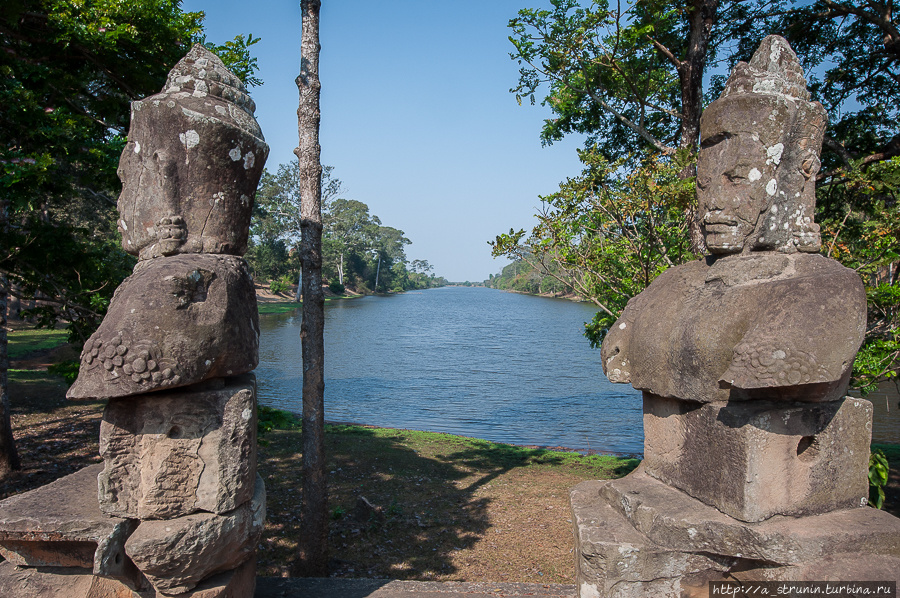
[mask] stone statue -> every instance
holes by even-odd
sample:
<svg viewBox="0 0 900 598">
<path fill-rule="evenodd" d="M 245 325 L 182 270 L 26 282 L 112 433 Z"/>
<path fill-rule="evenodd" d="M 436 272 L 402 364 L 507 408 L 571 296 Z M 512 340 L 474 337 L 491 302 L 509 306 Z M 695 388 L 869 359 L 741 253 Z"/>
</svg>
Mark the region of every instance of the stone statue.
<svg viewBox="0 0 900 598">
<path fill-rule="evenodd" d="M 268 151 L 243 85 L 214 54 L 197 44 L 171 71 L 163 92 L 132 104 L 132 124 L 118 171 L 124 187 L 118 203 L 123 246 L 140 258 L 132 274 L 117 288 L 103 322 L 83 347 L 78 378 L 66 394 L 70 398 L 108 399 L 99 431 L 102 463 L 0 504 L 0 554 L 9 562 L 0 567 L 0 595 L 93 597 L 100 596 L 253 596 L 255 584 L 255 556 L 265 517 L 265 485 L 257 473 L 257 407 L 255 369 L 258 362 L 259 321 L 253 282 L 244 259 L 253 199 Z M 29 584 L 9 564 L 25 567 L 61 567 L 65 569 L 29 573 Z"/>
<path fill-rule="evenodd" d="M 759 398 L 819 401 L 842 397 L 847 388 L 852 362 L 865 333 L 866 301 L 859 275 L 816 253 L 820 246 L 818 227 L 813 221 L 815 176 L 819 168 L 818 154 L 825 124 L 824 108 L 810 100 L 797 58 L 783 38 L 769 36 L 750 62 L 737 65 L 721 97 L 709 106 L 701 118 L 702 141 L 697 174 L 698 197 L 706 243 L 712 256 L 666 271 L 628 305 L 603 342 L 602 355 L 605 372 L 613 382 L 626 382 L 657 395 L 701 402 Z"/>
<path fill-rule="evenodd" d="M 219 58 L 198 44 L 170 71 L 163 92 L 133 103 L 131 128 L 117 169 L 124 186 L 118 201 L 119 225 L 125 249 L 141 259 L 133 274 L 117 289 L 103 323 L 83 348 L 80 377 L 68 392 L 69 398 L 115 397 L 193 384 L 211 378 L 238 375 L 253 370 L 258 363 L 258 320 L 253 283 L 245 262 L 239 258 L 246 250 L 253 199 L 269 150 L 253 113 L 255 106 L 238 78 L 228 71 Z"/>
<path fill-rule="evenodd" d="M 819 227 L 813 222 L 815 183 L 826 116 L 821 104 L 811 102 L 797 57 L 782 37 L 768 36 L 749 62 L 736 65 L 722 95 L 702 115 L 697 187 L 704 236 L 710 256 L 665 271 L 627 305 L 602 342 L 603 369 L 612 382 L 629 382 L 643 393 L 644 458 L 639 468 L 621 480 L 582 482 L 570 493 L 576 539 L 577 582 L 580 598 L 706 595 L 709 581 L 900 580 L 900 520 L 865 506 L 872 409 L 869 401 L 845 396 L 854 358 L 866 331 L 866 298 L 859 275 L 820 254 Z"/>
</svg>

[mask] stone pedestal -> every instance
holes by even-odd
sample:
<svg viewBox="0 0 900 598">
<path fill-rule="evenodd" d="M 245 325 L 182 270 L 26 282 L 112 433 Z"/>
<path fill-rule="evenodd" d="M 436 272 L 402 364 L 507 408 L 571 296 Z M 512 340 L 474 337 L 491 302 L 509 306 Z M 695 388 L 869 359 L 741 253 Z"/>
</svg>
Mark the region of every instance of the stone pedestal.
<svg viewBox="0 0 900 598">
<path fill-rule="evenodd" d="M 93 465 L 30 492 L 17 495 L 0 502 L 0 555 L 14 565 L 36 567 L 68 567 L 81 568 L 95 575 L 117 578 L 132 584 L 139 575 L 124 551 L 125 541 L 137 526 L 137 521 L 107 516 L 100 511 L 97 500 L 97 477 L 103 465 Z"/>
<path fill-rule="evenodd" d="M 752 401 L 702 404 L 658 396 L 644 392 L 645 472 L 741 521 L 756 522 L 777 515 L 798 515 L 822 513 L 830 510 L 866 506 L 868 494 L 867 472 L 871 430 L 872 404 L 866 400 L 849 397 L 836 401 L 816 403 Z"/>
<path fill-rule="evenodd" d="M 221 389 L 181 390 L 112 399 L 105 408 L 100 435 L 100 453 L 106 464 L 99 478 L 99 497 L 101 509 L 111 515 L 147 520 L 179 517 L 199 511 L 224 514 L 249 501 L 253 494 L 256 477 L 256 380 L 251 374 L 221 382 Z"/>
<path fill-rule="evenodd" d="M 265 517 L 265 488 L 256 471 L 256 380 L 250 372 L 258 363 L 259 322 L 254 287 L 246 262 L 240 257 L 246 250 L 253 198 L 268 151 L 242 83 L 216 56 L 197 43 L 170 73 L 162 93 L 132 104 L 132 122 L 118 172 L 124 186 L 118 205 L 124 249 L 140 257 L 132 275 L 117 288 L 104 320 L 82 349 L 78 378 L 66 394 L 71 399 L 109 399 L 101 425 L 100 452 L 105 464 L 89 468 L 42 488 L 0 503 L 0 552 L 10 563 L 31 569 L 0 568 L 0 596 L 65 596 L 69 598 L 152 598 L 175 595 L 193 598 L 251 598 L 254 586 L 255 553 Z"/>
<path fill-rule="evenodd" d="M 775 516 L 763 522 L 749 523 L 734 518 L 650 476 L 642 467 L 621 480 L 584 482 L 571 491 L 571 500 L 576 541 L 576 577 L 581 598 L 625 598 L 704 595 L 709 581 L 900 581 L 900 519 L 870 508 L 842 509 L 805 517 Z"/>
<path fill-rule="evenodd" d="M 14 598 L 250 598 L 254 595 L 256 578 L 256 561 L 255 556 L 233 570 L 214 575 L 202 582 L 189 592 L 176 595 L 164 594 L 152 588 L 134 590 L 117 580 L 91 575 L 88 570 L 43 567 L 39 568 L 23 568 L 8 562 L 0 562 L 0 596 Z"/>
</svg>

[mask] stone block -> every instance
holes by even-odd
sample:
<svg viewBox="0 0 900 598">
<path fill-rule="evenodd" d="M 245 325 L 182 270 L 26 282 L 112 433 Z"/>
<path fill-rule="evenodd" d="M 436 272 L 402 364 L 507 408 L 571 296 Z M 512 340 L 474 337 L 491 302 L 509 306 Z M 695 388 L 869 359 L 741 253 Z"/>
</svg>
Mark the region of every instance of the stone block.
<svg viewBox="0 0 900 598">
<path fill-rule="evenodd" d="M 900 520 L 882 511 L 870 508 L 851 508 L 802 517 L 776 516 L 761 522 L 749 523 L 738 520 L 692 497 L 653 478 L 641 467 L 622 479 L 599 483 L 594 487 L 602 500 L 628 521 L 629 525 L 653 543 L 683 552 L 699 552 L 752 560 L 782 566 L 816 562 L 825 555 L 845 553 L 851 546 L 861 555 L 900 558 Z"/>
<path fill-rule="evenodd" d="M 682 580 L 701 577 L 711 580 L 723 580 L 723 574 L 734 565 L 737 559 L 673 549 L 654 543 L 634 527 L 601 497 L 600 490 L 605 481 L 588 481 L 577 485 L 570 494 L 575 536 L 576 570 L 576 584 L 580 598 L 643 598 L 649 596 L 680 596 Z"/>
<path fill-rule="evenodd" d="M 265 514 L 265 489 L 262 479 L 257 476 L 255 493 L 251 501 L 224 515 L 206 513 L 189 515 L 164 521 L 143 521 L 125 544 L 126 553 L 157 591 L 170 595 L 188 592 L 194 589 L 198 583 L 216 573 L 233 569 L 253 556 L 263 529 Z"/>
<path fill-rule="evenodd" d="M 97 477 L 103 467 L 99 464 L 91 466 L 32 491 L 14 496 L 0 502 L 0 554 L 11 563 L 24 566 L 69 567 L 82 568 L 95 574 L 130 580 L 134 578 L 133 566 L 125 554 L 124 545 L 129 534 L 135 529 L 137 521 L 107 516 L 100 511 L 97 500 Z"/>
<path fill-rule="evenodd" d="M 82 351 L 78 378 L 67 392 L 67 397 L 74 399 L 122 397 L 191 385 L 211 379 L 235 376 L 251 371 L 257 366 L 259 329 L 255 290 L 246 262 L 236 256 L 199 254 L 165 257 L 137 263 L 133 273 L 116 290 L 107 313 L 98 329 L 86 342 Z"/>
<path fill-rule="evenodd" d="M 872 405 L 868 401 L 851 397 L 824 403 L 772 403 L 761 401 L 701 404 L 661 397 L 644 392 L 645 469 L 648 474 L 742 521 L 755 522 L 777 515 L 808 515 L 865 505 L 868 494 L 867 470 L 871 432 Z"/>
<path fill-rule="evenodd" d="M 806 517 L 776 516 L 765 522 L 749 523 L 736 520 L 699 501 L 644 474 L 640 468 L 621 480 L 582 482 L 570 494 L 576 542 L 576 581 L 580 598 L 643 598 L 649 596 L 705 596 L 708 582 L 729 580 L 752 581 L 891 581 L 900 578 L 900 520 L 876 509 L 850 509 Z"/>
<path fill-rule="evenodd" d="M 214 575 L 198 584 L 192 591 L 176 595 L 164 594 L 153 589 L 134 590 L 117 580 L 95 576 L 86 570 L 55 568 L 23 568 L 8 562 L 0 562 L 0 597 L 5 598 L 250 598 L 254 595 L 256 576 L 256 559 L 252 557 L 236 568 Z"/>
<path fill-rule="evenodd" d="M 224 388 L 193 391 L 186 389 L 110 400 L 104 412 L 100 437 L 100 452 L 106 465 L 99 477 L 100 508 L 108 514 L 144 520 L 174 518 L 200 511 L 225 513 L 252 499 L 256 475 L 256 381 L 252 373 L 226 381 Z"/>
</svg>

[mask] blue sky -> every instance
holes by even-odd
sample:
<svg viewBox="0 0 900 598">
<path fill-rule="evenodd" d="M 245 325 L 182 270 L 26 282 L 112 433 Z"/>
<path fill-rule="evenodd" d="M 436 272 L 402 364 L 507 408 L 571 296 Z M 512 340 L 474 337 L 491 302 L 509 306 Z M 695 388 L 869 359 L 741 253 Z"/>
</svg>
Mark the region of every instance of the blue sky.
<svg viewBox="0 0 900 598">
<path fill-rule="evenodd" d="M 574 138 L 543 148 L 538 136 L 547 108 L 518 103 L 508 90 L 517 83 L 518 67 L 509 57 L 508 22 L 520 8 L 547 5 L 547 0 L 458 0 L 454 2 L 431 0 L 323 0 L 320 27 L 322 49 L 320 59 L 322 160 L 344 184 L 345 197 L 365 202 L 384 225 L 402 229 L 413 244 L 407 247 L 407 258 L 429 260 L 437 274 L 454 281 L 481 281 L 509 262 L 491 257 L 487 241 L 512 228 L 531 228 L 540 201 L 538 196 L 556 191 L 560 182 L 581 171 L 575 150 L 583 140 Z M 184 11 L 205 11 L 207 38 L 219 44 L 243 32 L 262 38 L 253 48 L 264 85 L 250 90 L 257 105 L 256 114 L 271 149 L 267 167 L 272 171 L 292 158 L 297 142 L 297 90 L 294 80 L 299 70 L 300 17 L 299 0 L 184 0 Z"/>
</svg>

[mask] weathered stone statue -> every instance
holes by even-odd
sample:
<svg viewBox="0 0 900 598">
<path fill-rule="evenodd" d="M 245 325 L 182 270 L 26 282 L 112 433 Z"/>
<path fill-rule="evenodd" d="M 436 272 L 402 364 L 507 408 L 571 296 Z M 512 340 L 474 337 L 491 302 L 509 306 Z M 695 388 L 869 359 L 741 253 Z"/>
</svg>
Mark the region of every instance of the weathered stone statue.
<svg viewBox="0 0 900 598">
<path fill-rule="evenodd" d="M 132 104 L 132 124 L 118 170 L 124 186 L 118 205 L 124 247 L 140 258 L 133 274 L 117 288 L 105 319 L 83 348 L 79 377 L 67 393 L 70 398 L 109 398 L 101 425 L 100 452 L 104 462 L 32 492 L 0 503 L 0 554 L 15 565 L 69 568 L 64 576 L 46 571 L 17 572 L 0 569 L 0 595 L 14 587 L 17 596 L 65 595 L 80 598 L 107 596 L 252 596 L 255 583 L 255 551 L 265 518 L 265 487 L 256 472 L 256 382 L 251 372 L 258 363 L 258 317 L 253 283 L 244 260 L 254 194 L 268 151 L 242 83 L 214 55 L 198 44 L 171 71 L 163 92 Z"/>
<path fill-rule="evenodd" d="M 820 103 L 811 102 L 798 60 L 784 39 L 770 35 L 748 63 L 737 64 L 721 96 L 703 112 L 697 185 L 703 230 L 710 257 L 667 270 L 628 305 L 603 342 L 601 353 L 605 372 L 612 382 L 628 382 L 644 392 L 645 459 L 638 470 L 620 481 L 583 483 L 572 492 L 577 541 L 579 583 L 582 597 L 674 595 L 713 580 L 869 579 L 896 579 L 900 574 L 900 541 L 890 542 L 881 532 L 899 533 L 898 520 L 865 507 L 872 407 L 867 401 L 845 397 L 854 358 L 865 334 L 866 298 L 858 274 L 819 254 L 820 238 L 813 220 L 815 182 L 826 115 Z M 866 569 L 858 558 L 846 559 L 838 537 L 864 542 Z M 854 563 L 847 569 L 822 567 L 824 556 Z"/>
</svg>

